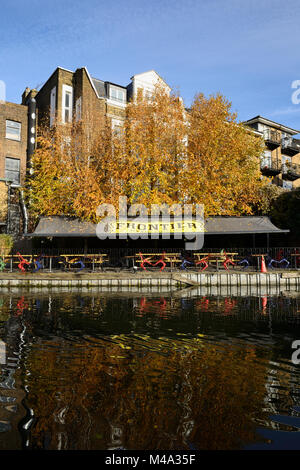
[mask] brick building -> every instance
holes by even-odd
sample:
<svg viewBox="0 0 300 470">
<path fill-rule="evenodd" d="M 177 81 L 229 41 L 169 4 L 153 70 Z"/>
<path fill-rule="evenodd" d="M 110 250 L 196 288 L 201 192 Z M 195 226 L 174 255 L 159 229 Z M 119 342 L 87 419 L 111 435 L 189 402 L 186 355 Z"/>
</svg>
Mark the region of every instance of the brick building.
<svg viewBox="0 0 300 470">
<path fill-rule="evenodd" d="M 156 83 L 160 82 L 169 90 L 171 89 L 162 78 L 153 70 L 132 76 L 129 85 L 125 86 L 91 77 L 86 67 L 80 68 L 73 72 L 64 68 L 58 67 L 40 89 L 36 96 L 37 107 L 39 112 L 39 122 L 43 122 L 51 126 L 55 118 L 64 123 L 71 121 L 74 115 L 76 120 L 87 115 L 89 110 L 93 110 L 94 115 L 100 114 L 105 115 L 111 119 L 113 129 L 122 126 L 125 118 L 126 111 L 126 106 L 129 100 L 136 94 L 138 89 L 142 88 L 146 93 L 150 93 Z"/>
<path fill-rule="evenodd" d="M 158 82 L 164 85 L 169 92 L 171 90 L 165 81 L 153 70 L 132 76 L 129 84 L 125 86 L 91 77 L 88 71 L 85 67 L 78 69 L 74 72 L 58 67 L 39 91 L 36 96 L 37 105 L 39 112 L 39 122 L 44 120 L 46 124 L 52 124 L 56 116 L 61 122 L 70 122 L 73 115 L 78 120 L 91 109 L 95 118 L 97 113 L 108 116 L 111 120 L 112 128 L 121 127 L 124 121 L 128 101 L 133 98 L 139 89 L 143 89 L 144 93 L 151 93 L 155 84 Z M 293 138 L 299 131 L 259 116 L 256 117 L 245 122 L 245 125 L 249 126 L 264 138 L 266 146 L 265 154 L 261 162 L 261 168 L 262 174 L 272 178 L 271 182 L 288 190 L 300 187 L 300 140 Z"/>
<path fill-rule="evenodd" d="M 125 86 L 91 77 L 87 69 L 83 67 L 73 71 L 58 67 L 46 81 L 39 91 L 28 88 L 23 92 L 21 104 L 0 102 L 0 233 L 12 233 L 15 237 L 27 231 L 27 213 L 21 190 L 26 174 L 30 167 L 30 157 L 35 147 L 37 125 L 45 124 L 51 126 L 56 118 L 62 123 L 71 122 L 74 116 L 78 120 L 92 112 L 92 119 L 105 116 L 110 117 L 113 130 L 121 127 L 125 119 L 127 103 L 141 87 L 146 93 L 150 93 L 156 82 L 163 83 L 166 89 L 171 90 L 161 77 L 153 70 L 133 76 L 129 85 Z"/>
<path fill-rule="evenodd" d="M 28 158 L 34 149 L 35 143 L 36 126 L 35 103 L 33 97 L 33 93 L 28 90 L 27 97 L 23 96 L 24 104 L 18 104 L 7 102 L 0 102 L 0 202 L 0 229 L 1 233 L 10 233 L 16 237 L 26 229 L 26 209 L 23 203 L 22 192 L 19 190 L 24 183 L 26 172 Z"/>
</svg>

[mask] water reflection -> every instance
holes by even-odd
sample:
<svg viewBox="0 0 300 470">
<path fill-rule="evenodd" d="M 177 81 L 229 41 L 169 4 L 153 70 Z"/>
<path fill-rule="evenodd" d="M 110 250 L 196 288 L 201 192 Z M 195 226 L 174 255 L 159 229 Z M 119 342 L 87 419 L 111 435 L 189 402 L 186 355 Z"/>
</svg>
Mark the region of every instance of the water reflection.
<svg viewBox="0 0 300 470">
<path fill-rule="evenodd" d="M 130 294 L 120 296 L 98 293 L 67 292 L 61 295 L 42 291 L 35 295 L 24 292 L 2 296 L 0 303 L 0 339 L 5 343 L 5 361 L 1 366 L 0 395 L 0 449 L 30 448 L 35 449 L 211 449 L 279 448 L 289 442 L 290 448 L 300 448 L 299 429 L 300 411 L 299 368 L 291 363 L 291 342 L 299 338 L 300 295 L 291 293 L 275 296 L 241 297 L 198 295 L 194 296 Z"/>
</svg>

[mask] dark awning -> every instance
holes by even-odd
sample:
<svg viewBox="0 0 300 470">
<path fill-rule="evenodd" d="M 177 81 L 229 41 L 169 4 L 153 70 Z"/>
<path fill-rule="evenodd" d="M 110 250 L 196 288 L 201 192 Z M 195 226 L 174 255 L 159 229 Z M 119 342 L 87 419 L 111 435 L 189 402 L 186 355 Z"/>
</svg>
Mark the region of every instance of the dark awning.
<svg viewBox="0 0 300 470">
<path fill-rule="evenodd" d="M 27 236 L 34 237 L 96 237 L 96 225 L 91 222 L 59 216 L 52 216 L 50 217 L 41 217 L 41 218 L 34 232 L 27 234 Z"/>
<path fill-rule="evenodd" d="M 280 229 L 274 225 L 268 217 L 264 216 L 246 216 L 244 217 L 215 217 L 207 219 L 205 223 L 205 234 L 217 234 L 243 234 L 276 233 L 286 233 L 290 230 L 284 230 Z"/>
<path fill-rule="evenodd" d="M 204 235 L 258 234 L 261 233 L 286 233 L 290 230 L 283 230 L 278 228 L 272 223 L 268 217 L 261 216 L 231 217 L 214 217 L 210 218 L 205 221 Z M 90 222 L 58 216 L 51 217 L 42 217 L 33 233 L 27 234 L 30 237 L 96 237 L 96 225 Z M 174 230 L 170 233 L 182 233 L 182 229 L 177 228 L 181 226 L 171 220 L 171 224 L 174 224 Z M 196 234 L 198 231 L 194 229 L 190 232 Z M 136 233 L 143 233 L 142 228 Z"/>
</svg>

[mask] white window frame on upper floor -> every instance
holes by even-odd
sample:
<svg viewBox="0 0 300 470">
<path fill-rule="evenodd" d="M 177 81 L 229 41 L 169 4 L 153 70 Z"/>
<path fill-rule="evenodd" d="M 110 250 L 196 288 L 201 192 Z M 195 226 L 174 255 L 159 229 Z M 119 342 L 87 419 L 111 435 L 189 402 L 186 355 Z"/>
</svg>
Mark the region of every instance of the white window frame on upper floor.
<svg viewBox="0 0 300 470">
<path fill-rule="evenodd" d="M 118 103 L 122 103 L 125 104 L 127 99 L 127 95 L 126 90 L 123 89 L 116 86 L 110 85 L 109 88 L 109 99 Z M 113 97 L 112 95 L 112 91 L 116 91 L 117 93 L 117 97 Z M 122 93 L 123 97 L 123 99 L 121 99 L 118 97 L 118 93 Z"/>
<path fill-rule="evenodd" d="M 62 122 L 64 123 L 68 123 L 72 122 L 73 104 L 73 87 L 65 84 L 63 84 L 62 87 Z M 69 104 L 70 105 L 66 106 L 66 96 L 69 95 Z M 68 111 L 69 115 L 67 121 L 66 118 L 66 111 Z"/>
<path fill-rule="evenodd" d="M 20 122 L 6 119 L 6 138 L 11 140 L 20 141 L 21 141 L 21 130 L 22 126 Z M 10 133 L 8 128 L 18 130 L 18 132 L 16 133 Z"/>
<path fill-rule="evenodd" d="M 112 117 L 111 123 L 112 131 L 116 134 L 120 134 L 122 132 L 124 124 L 124 121 L 113 118 Z"/>
<path fill-rule="evenodd" d="M 56 111 L 56 86 L 55 86 L 51 89 L 50 96 L 50 127 L 52 127 L 55 121 Z"/>
</svg>

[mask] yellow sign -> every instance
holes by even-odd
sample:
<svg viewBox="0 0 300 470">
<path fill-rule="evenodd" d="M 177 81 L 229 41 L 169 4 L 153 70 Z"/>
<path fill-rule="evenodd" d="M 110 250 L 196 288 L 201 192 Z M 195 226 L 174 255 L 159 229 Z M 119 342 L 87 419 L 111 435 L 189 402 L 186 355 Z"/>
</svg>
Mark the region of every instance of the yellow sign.
<svg viewBox="0 0 300 470">
<path fill-rule="evenodd" d="M 110 233 L 125 233 L 154 234 L 171 233 L 169 234 L 182 233 L 195 233 L 204 232 L 204 222 L 190 220 L 166 222 L 144 222 L 136 220 L 134 221 L 128 221 L 126 222 L 118 221 L 109 225 L 107 232 Z"/>
</svg>

